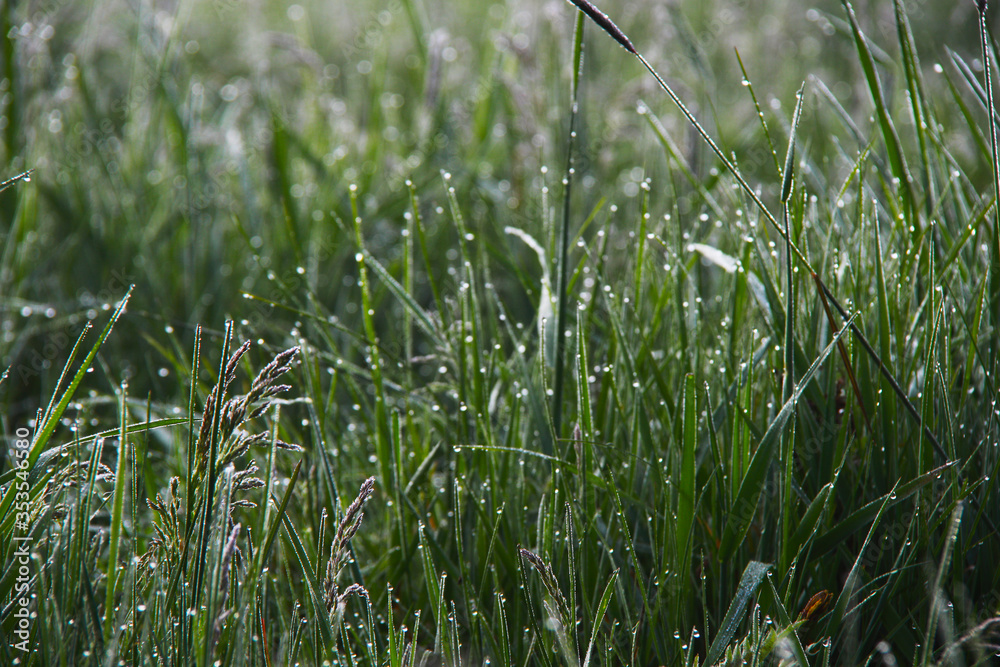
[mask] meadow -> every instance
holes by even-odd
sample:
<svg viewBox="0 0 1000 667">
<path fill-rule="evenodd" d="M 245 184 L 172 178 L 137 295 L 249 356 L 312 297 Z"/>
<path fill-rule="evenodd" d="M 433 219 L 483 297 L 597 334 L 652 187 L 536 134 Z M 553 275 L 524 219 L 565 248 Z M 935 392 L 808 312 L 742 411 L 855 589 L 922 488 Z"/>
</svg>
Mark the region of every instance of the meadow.
<svg viewBox="0 0 1000 667">
<path fill-rule="evenodd" d="M 988 665 L 1000 658 L 1000 408 L 1000 224 L 994 11 L 986 2 L 662 2 L 366 0 L 282 3 L 259 0 L 37 0 L 0 6 L 0 427 L 0 664 L 21 665 L 769 665 Z"/>
</svg>

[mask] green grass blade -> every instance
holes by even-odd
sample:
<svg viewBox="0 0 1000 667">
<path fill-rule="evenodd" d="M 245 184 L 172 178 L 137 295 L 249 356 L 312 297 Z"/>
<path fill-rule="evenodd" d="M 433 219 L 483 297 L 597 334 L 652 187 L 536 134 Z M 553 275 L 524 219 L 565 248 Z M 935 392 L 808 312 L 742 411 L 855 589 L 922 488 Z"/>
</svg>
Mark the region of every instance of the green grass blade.
<svg viewBox="0 0 1000 667">
<path fill-rule="evenodd" d="M 945 607 L 947 602 L 943 593 L 943 583 L 950 565 L 960 526 L 964 508 L 964 503 L 959 501 L 951 515 L 948 526 L 948 530 L 934 580 L 930 587 L 931 607 L 924 637 L 928 638 L 937 636 L 937 628 L 941 615 L 948 613 Z M 926 642 L 923 647 L 920 665 L 929 665 L 933 646 L 932 642 Z"/>
<path fill-rule="evenodd" d="M 594 614 L 594 621 L 592 627 L 591 636 L 582 667 L 588 667 L 601 625 L 605 616 L 609 604 L 614 593 L 614 588 L 620 570 L 616 569 L 612 573 L 609 578 Z"/>
<path fill-rule="evenodd" d="M 30 466 L 34 465 L 58 424 L 60 419 L 75 394 L 77 388 L 91 367 L 99 350 L 124 312 L 134 287 L 130 287 L 115 309 L 109 321 L 84 359 L 80 367 L 54 407 L 50 407 L 41 426 L 34 437 L 29 453 L 28 461 Z M 4 508 L 0 507 L 0 514 Z"/>
<path fill-rule="evenodd" d="M 798 382 L 791 396 L 785 403 L 766 431 L 752 458 L 748 469 L 739 488 L 730 516 L 725 528 L 720 548 L 720 558 L 726 560 L 732 557 L 737 547 L 743 542 L 757 508 L 758 501 L 763 491 L 766 476 L 774 455 L 774 449 L 801 395 L 849 327 L 845 326 L 839 331 Z M 852 315 L 850 322 L 855 321 Z"/>
<path fill-rule="evenodd" d="M 695 377 L 692 372 L 685 376 L 683 395 L 683 419 L 682 430 L 683 436 L 678 484 L 678 500 L 676 525 L 677 545 L 676 567 L 684 569 L 688 555 L 693 543 L 692 532 L 694 521 L 697 470 L 696 466 L 697 420 Z"/>
<path fill-rule="evenodd" d="M 304 546 L 288 514 L 282 511 L 279 515 L 280 521 L 285 529 L 285 534 L 300 568 L 309 593 L 309 597 L 325 648 L 332 660 L 336 650 L 334 643 L 334 630 L 331 624 L 330 615 L 326 608 L 320 583 L 315 577 L 314 570 Z"/>
<path fill-rule="evenodd" d="M 871 501 L 841 520 L 837 524 L 815 540 L 813 547 L 813 558 L 825 555 L 835 548 L 851 535 L 861 529 L 876 517 L 883 503 L 887 500 L 891 501 L 888 506 L 890 507 L 903 501 L 920 489 L 940 478 L 943 474 L 956 466 L 955 461 L 938 467 L 894 489 L 893 493 L 884 495 Z"/>
<path fill-rule="evenodd" d="M 567 148 L 566 168 L 564 178 L 563 209 L 559 233 L 559 244 L 556 259 L 557 280 L 555 297 L 557 304 L 555 327 L 554 370 L 552 409 L 553 432 L 556 439 L 560 438 L 563 418 L 563 397 L 565 378 L 565 337 L 568 294 L 569 248 L 572 186 L 573 182 L 576 139 L 579 107 L 578 98 L 580 78 L 583 62 L 584 12 L 578 11 L 576 20 L 574 38 L 573 75 L 570 112 L 569 133 Z"/>
<path fill-rule="evenodd" d="M 121 546 L 122 524 L 124 512 L 125 491 L 128 484 L 129 441 L 126 435 L 128 410 L 127 403 L 127 383 L 123 382 L 120 387 L 120 399 L 119 410 L 120 428 L 118 436 L 118 447 L 110 528 L 109 551 L 106 575 L 105 615 L 103 631 L 105 643 L 111 642 L 114 631 L 115 614 L 117 607 L 115 600 L 119 585 L 119 557 Z"/>
<path fill-rule="evenodd" d="M 762 582 L 771 565 L 757 561 L 750 561 L 743 572 L 737 592 L 731 602 L 718 632 L 709 649 L 703 665 L 714 665 L 720 661 L 735 636 L 748 604 Z"/>
<path fill-rule="evenodd" d="M 869 42 L 861 29 L 853 8 L 848 0 L 841 0 L 846 12 L 850 23 L 856 47 L 884 140 L 886 144 L 890 164 L 894 176 L 899 182 L 900 191 L 908 217 L 912 217 L 914 200 L 911 179 L 898 135 L 891 118 L 891 113 L 884 98 L 881 83 L 875 68 L 875 62 Z"/>
</svg>

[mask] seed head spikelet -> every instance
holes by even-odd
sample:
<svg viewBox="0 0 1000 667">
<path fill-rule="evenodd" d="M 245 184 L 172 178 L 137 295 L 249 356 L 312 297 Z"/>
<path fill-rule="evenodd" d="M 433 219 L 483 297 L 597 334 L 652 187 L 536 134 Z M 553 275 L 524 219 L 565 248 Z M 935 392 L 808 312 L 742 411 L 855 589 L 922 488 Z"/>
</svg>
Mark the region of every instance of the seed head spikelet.
<svg viewBox="0 0 1000 667">
<path fill-rule="evenodd" d="M 587 15 L 628 51 L 633 54 L 638 55 L 636 50 L 629 39 L 616 25 L 609 17 L 598 9 L 588 0 L 571 0 L 571 2 Z"/>
<path fill-rule="evenodd" d="M 351 585 L 341 594 L 338 589 L 337 579 L 349 555 L 348 543 L 359 530 L 364 514 L 362 510 L 364 505 L 374 492 L 375 477 L 370 477 L 363 482 L 355 499 L 346 509 L 333 539 L 324 584 L 326 599 L 327 610 L 332 611 L 334 607 L 344 602 L 350 594 L 357 592 L 359 585 Z"/>
</svg>

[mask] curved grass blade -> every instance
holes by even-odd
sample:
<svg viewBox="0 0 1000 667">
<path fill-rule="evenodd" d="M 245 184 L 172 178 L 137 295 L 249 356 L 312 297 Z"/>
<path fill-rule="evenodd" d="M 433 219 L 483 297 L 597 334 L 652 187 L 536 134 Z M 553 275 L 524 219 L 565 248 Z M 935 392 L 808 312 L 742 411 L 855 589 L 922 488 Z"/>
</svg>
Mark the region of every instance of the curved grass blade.
<svg viewBox="0 0 1000 667">
<path fill-rule="evenodd" d="M 708 665 L 714 665 L 723 657 L 727 648 L 735 635 L 751 597 L 755 594 L 771 565 L 757 561 L 751 561 L 744 569 L 737 592 L 731 603 L 718 633 L 713 641 L 703 664 Z"/>
<path fill-rule="evenodd" d="M 812 558 L 819 558 L 835 548 L 849 536 L 859 530 L 875 517 L 880 510 L 881 504 L 887 499 L 891 500 L 890 507 L 905 500 L 916 491 L 939 478 L 945 472 L 956 466 L 957 462 L 949 462 L 925 473 L 907 483 L 901 485 L 894 489 L 894 494 L 887 494 L 872 501 L 849 515 L 828 531 L 816 539 L 813 545 Z"/>
<path fill-rule="evenodd" d="M 595 611 L 591 637 L 583 663 L 583 667 L 588 667 L 596 640 L 598 631 L 603 620 L 608 606 L 614 593 L 614 586 L 620 570 L 618 568 L 611 573 L 599 603 Z"/>
</svg>

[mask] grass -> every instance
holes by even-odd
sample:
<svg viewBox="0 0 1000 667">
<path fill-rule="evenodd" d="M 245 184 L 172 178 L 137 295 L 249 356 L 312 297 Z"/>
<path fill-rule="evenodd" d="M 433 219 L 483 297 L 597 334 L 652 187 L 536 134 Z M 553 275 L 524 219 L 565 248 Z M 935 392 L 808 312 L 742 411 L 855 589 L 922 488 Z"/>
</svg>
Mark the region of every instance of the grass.
<svg viewBox="0 0 1000 667">
<path fill-rule="evenodd" d="M 4 428 L 10 442 L 0 473 L 0 615 L 2 664 L 508 665 L 991 664 L 1000 649 L 1000 561 L 995 393 L 1000 250 L 996 113 L 989 77 L 997 64 L 985 4 L 953 10 L 896 2 L 888 13 L 833 4 L 814 10 L 685 4 L 669 11 L 654 5 L 459 5 L 446 13 L 421 1 L 245 7 L 181 2 L 173 14 L 141 4 L 2 8 L 4 89 L 1 283 Z"/>
</svg>

